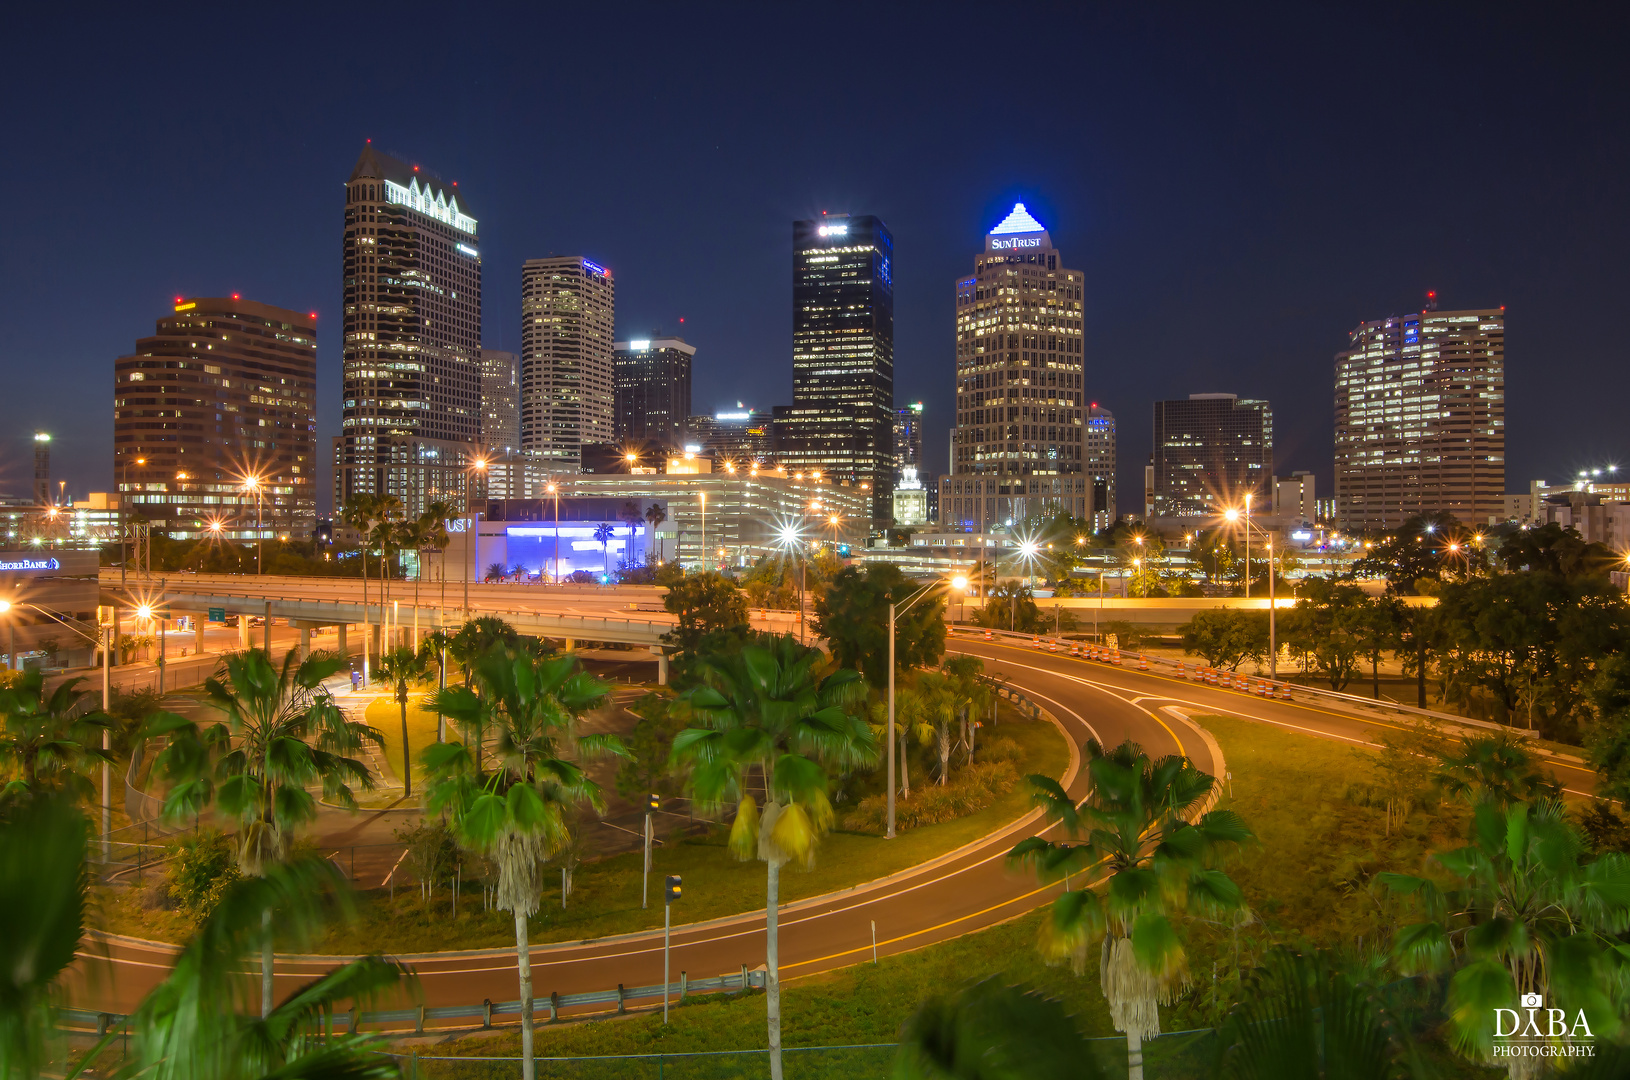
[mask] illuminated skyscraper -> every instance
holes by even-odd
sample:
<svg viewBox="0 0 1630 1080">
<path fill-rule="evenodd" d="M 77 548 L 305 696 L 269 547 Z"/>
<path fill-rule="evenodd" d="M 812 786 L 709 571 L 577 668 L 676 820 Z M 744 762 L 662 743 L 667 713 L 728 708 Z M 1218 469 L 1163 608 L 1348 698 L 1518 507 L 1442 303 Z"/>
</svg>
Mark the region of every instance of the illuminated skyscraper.
<svg viewBox="0 0 1630 1080">
<path fill-rule="evenodd" d="M 923 433 L 922 429 L 924 406 L 922 402 L 916 402 L 894 411 L 893 433 L 894 475 L 896 482 L 900 479 L 905 468 L 912 467 L 920 477 L 923 471 Z"/>
<path fill-rule="evenodd" d="M 480 353 L 481 373 L 480 396 L 481 403 L 480 444 L 488 453 L 511 454 L 519 452 L 519 403 L 520 397 L 518 357 L 514 353 L 483 348 Z"/>
<path fill-rule="evenodd" d="M 977 532 L 1062 510 L 1085 517 L 1091 500 L 1084 468 L 1082 273 L 1064 268 L 1045 228 L 1019 204 L 987 235 L 984 252 L 976 257 L 976 274 L 955 282 L 957 415 L 953 432 L 951 474 L 940 478 L 939 517 L 945 527 Z"/>
<path fill-rule="evenodd" d="M 1337 526 L 1343 530 L 1392 529 L 1413 515 L 1443 511 L 1474 524 L 1504 515 L 1504 308 L 1441 312 L 1430 307 L 1424 312 L 1363 323 L 1350 333 L 1350 349 L 1335 356 L 1335 489 Z"/>
<path fill-rule="evenodd" d="M 674 448 L 682 447 L 689 438 L 688 428 L 691 411 L 691 391 L 692 363 L 696 348 L 679 337 L 659 337 L 619 342 L 614 347 L 617 440 L 642 441 L 650 440 Z"/>
<path fill-rule="evenodd" d="M 177 298 L 172 313 L 158 320 L 155 335 L 137 340 L 134 352 L 114 361 L 114 479 L 121 496 L 134 512 L 178 540 L 211 535 L 243 540 L 265 538 L 288 534 L 306 540 L 315 524 L 316 426 L 316 361 L 315 316 L 236 298 Z"/>
<path fill-rule="evenodd" d="M 366 146 L 347 183 L 343 243 L 344 265 L 343 405 L 340 435 L 333 440 L 335 508 L 357 493 L 393 495 L 411 516 L 437 500 L 463 506 L 465 461 L 480 437 L 481 266 L 477 225 L 463 191 L 421 169 Z"/>
<path fill-rule="evenodd" d="M 1271 479 L 1273 466 L 1273 421 L 1268 401 L 1241 399 L 1230 393 L 1201 393 L 1178 400 L 1156 401 L 1154 407 L 1153 425 L 1154 513 L 1162 515 L 1219 514 L 1228 508 L 1242 506 L 1247 496 L 1264 512 L 1271 510 Z"/>
<path fill-rule="evenodd" d="M 1092 528 L 1096 531 L 1102 531 L 1117 520 L 1116 499 L 1116 475 L 1117 461 L 1116 424 L 1113 412 L 1092 402 L 1088 408 L 1085 429 L 1083 470 L 1091 486 L 1088 513 Z"/>
<path fill-rule="evenodd" d="M 611 443 L 615 437 L 615 384 L 613 354 L 616 287 L 610 270 L 585 258 L 574 256 L 526 260 L 522 271 L 521 446 L 528 459 L 546 472 L 578 472 L 583 445 Z"/>
<path fill-rule="evenodd" d="M 886 523 L 892 514 L 893 445 L 893 239 L 886 225 L 875 216 L 827 215 L 818 220 L 794 222 L 793 402 L 775 409 L 777 456 L 790 471 L 820 471 L 825 481 L 869 488 L 874 519 Z"/>
</svg>

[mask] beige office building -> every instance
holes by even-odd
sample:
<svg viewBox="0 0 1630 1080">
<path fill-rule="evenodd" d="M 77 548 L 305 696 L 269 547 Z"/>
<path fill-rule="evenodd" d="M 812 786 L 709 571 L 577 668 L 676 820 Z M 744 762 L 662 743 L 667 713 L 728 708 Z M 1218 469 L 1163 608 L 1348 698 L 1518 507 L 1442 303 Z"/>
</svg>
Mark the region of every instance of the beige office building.
<svg viewBox="0 0 1630 1080">
<path fill-rule="evenodd" d="M 128 509 L 178 540 L 212 534 L 240 540 L 289 534 L 306 540 L 315 526 L 316 428 L 316 331 L 314 315 L 232 297 L 224 298 L 177 298 L 172 313 L 158 320 L 155 335 L 137 340 L 135 351 L 114 361 L 114 482 Z"/>
<path fill-rule="evenodd" d="M 951 474 L 940 479 L 939 514 L 943 526 L 979 533 L 1063 510 L 1085 518 L 1093 504 L 1085 464 L 1083 382 L 1082 273 L 1065 268 L 1044 227 L 1019 204 L 986 236 L 985 251 L 976 257 L 976 273 L 955 282 L 957 414 L 951 442 Z"/>
<path fill-rule="evenodd" d="M 615 284 L 610 270 L 587 259 L 575 256 L 528 260 L 523 264 L 520 440 L 523 453 L 544 470 L 574 472 L 580 468 L 582 446 L 615 440 L 615 384 L 614 357 Z"/>
<path fill-rule="evenodd" d="M 1394 529 L 1411 516 L 1444 511 L 1468 523 L 1487 523 L 1505 515 L 1504 424 L 1504 309 L 1442 311 L 1430 310 L 1363 323 L 1350 333 L 1350 349 L 1335 355 L 1335 490 L 1337 526 L 1345 531 Z"/>
</svg>

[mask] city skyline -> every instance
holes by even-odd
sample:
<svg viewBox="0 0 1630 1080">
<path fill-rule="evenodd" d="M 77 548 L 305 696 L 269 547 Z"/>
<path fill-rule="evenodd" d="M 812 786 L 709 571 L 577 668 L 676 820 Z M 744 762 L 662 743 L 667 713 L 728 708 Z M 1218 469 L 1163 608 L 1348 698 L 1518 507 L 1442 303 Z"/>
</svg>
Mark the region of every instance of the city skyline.
<svg viewBox="0 0 1630 1080">
<path fill-rule="evenodd" d="M 29 487 L 25 444 L 35 426 L 54 432 L 53 469 L 74 494 L 111 488 L 109 431 L 78 423 L 60 385 L 97 379 L 171 296 L 241 294 L 316 313 L 337 332 L 319 335 L 319 446 L 338 431 L 342 298 L 333 263 L 334 188 L 365 137 L 479 192 L 484 224 L 484 347 L 519 351 L 517 268 L 526 258 L 580 250 L 619 271 L 619 337 L 652 326 L 673 327 L 707 353 L 694 387 L 699 414 L 740 399 L 764 410 L 790 400 L 786 222 L 850 206 L 882 216 L 910 258 L 898 270 L 896 398 L 926 402 L 928 475 L 946 467 L 944 431 L 955 414 L 944 362 L 950 307 L 942 283 L 965 266 L 965 237 L 1018 200 L 1027 203 L 1086 275 L 1094 399 L 1116 413 L 1125 449 L 1148 445 L 1148 402 L 1220 385 L 1277 403 L 1280 468 L 1311 468 L 1331 491 L 1333 424 L 1324 369 L 1357 321 L 1419 310 L 1429 288 L 1455 309 L 1508 304 L 1515 326 L 1552 328 L 1513 343 L 1508 486 L 1622 456 L 1604 402 L 1585 401 L 1566 441 L 1546 437 L 1545 419 L 1576 407 L 1552 372 L 1588 378 L 1617 354 L 1611 325 L 1571 313 L 1606 310 L 1625 274 L 1612 257 L 1626 214 L 1595 192 L 1622 169 L 1623 147 L 1581 139 L 1623 99 L 1617 84 L 1582 93 L 1587 46 L 1512 15 L 1483 18 L 1452 46 L 1432 48 L 1434 74 L 1410 62 L 1425 46 L 1393 50 L 1385 89 L 1340 90 L 1314 78 L 1307 48 L 1338 25 L 1357 49 L 1374 30 L 1325 15 L 1271 27 L 1200 18 L 1192 28 L 1158 16 L 1107 22 L 1085 14 L 1066 21 L 1093 43 L 1084 99 L 1126 102 L 1123 109 L 1045 105 L 994 125 L 994 154 L 947 157 L 959 134 L 992 118 L 991 105 L 953 106 L 951 71 L 934 61 L 968 45 L 966 33 L 937 29 L 879 86 L 834 86 L 840 104 L 866 99 L 874 109 L 840 125 L 841 107 L 784 131 L 763 121 L 793 107 L 798 85 L 762 60 L 749 65 L 762 94 L 737 106 L 714 80 L 674 92 L 647 118 L 654 76 L 639 73 L 597 91 L 599 110 L 567 126 L 590 146 L 641 145 L 681 163 L 673 169 L 547 170 L 514 136 L 540 115 L 541 101 L 505 90 L 525 67 L 491 27 L 474 33 L 485 80 L 410 114 L 333 106 L 365 78 L 339 48 L 363 31 L 352 18 L 315 19 L 310 78 L 271 78 L 284 61 L 255 60 L 260 75 L 204 100 L 180 92 L 168 73 L 123 94 L 118 124 L 67 96 L 59 111 L 18 109 L 12 186 L 95 144 L 124 162 L 98 225 L 120 257 L 104 260 L 72 207 L 82 187 L 13 189 L 30 214 L 11 225 L 2 302 L 16 331 L 0 349 L 17 391 L 39 414 L 15 420 L 0 486 L 18 495 Z M 1443 125 L 1492 122 L 1511 166 L 1489 176 L 1446 155 L 1419 155 L 1406 175 L 1354 160 L 1351 140 L 1389 130 L 1426 100 Z M 188 162 L 155 154 L 181 100 L 192 123 L 225 133 L 207 159 Z M 95 31 L 83 43 L 97 85 L 125 81 L 126 51 L 151 33 L 138 25 L 127 36 Z M 699 28 L 679 35 L 708 54 L 785 31 L 788 20 L 766 13 L 706 46 Z M 24 57 L 12 69 L 19 103 L 40 102 L 62 79 Z M 262 114 L 300 133 L 269 160 L 265 135 L 233 126 L 243 114 Z M 1119 485 L 1139 488 L 1139 456 L 1122 448 Z M 226 239 L 247 216 L 269 240 L 235 245 Z M 1218 36 L 1261 62 L 1223 68 Z M 677 31 L 676 19 L 629 29 L 630 42 Z M 1490 49 L 1509 58 L 1497 77 L 1479 66 Z M 96 296 L 88 317 L 69 313 L 69 297 Z M 748 200 L 727 179 L 755 176 Z M 909 35 L 905 21 L 886 16 L 887 33 Z M 1021 149 L 1046 144 L 1070 148 L 1037 156 Z M 212 33 L 242 32 L 232 19 Z"/>
</svg>

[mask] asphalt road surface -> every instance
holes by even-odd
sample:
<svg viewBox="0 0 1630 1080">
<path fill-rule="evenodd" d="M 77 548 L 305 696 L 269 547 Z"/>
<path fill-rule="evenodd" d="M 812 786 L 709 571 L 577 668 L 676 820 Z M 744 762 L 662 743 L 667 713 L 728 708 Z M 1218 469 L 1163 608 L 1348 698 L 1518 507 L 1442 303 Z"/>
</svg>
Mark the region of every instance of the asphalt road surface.
<svg viewBox="0 0 1630 1080">
<path fill-rule="evenodd" d="M 1219 775 L 1227 768 L 1184 715 L 1229 714 L 1313 737 L 1366 744 L 1393 725 L 1381 714 L 1371 719 L 1301 702 L 1268 701 L 1238 692 L 957 633 L 949 647 L 986 658 L 987 670 L 1001 675 L 1053 713 L 1077 748 L 1092 738 L 1109 747 L 1131 737 L 1152 754 L 1184 753 L 1204 770 Z M 872 959 L 874 922 L 877 954 L 903 953 L 999 923 L 1049 901 L 1061 886 L 1040 886 L 1028 873 L 1008 871 L 1004 857 L 1013 844 L 1037 826 L 1032 817 L 938 860 L 871 884 L 786 906 L 781 913 L 781 977 L 787 982 Z M 660 932 L 533 948 L 534 993 L 539 996 L 654 984 L 662 981 L 662 936 Z M 447 1005 L 513 1000 L 518 996 L 514 951 L 484 950 L 403 957 L 418 971 L 424 1004 Z M 672 972 L 703 978 L 760 966 L 765 958 L 764 916 L 762 911 L 708 923 L 675 927 L 672 937 Z M 168 967 L 168 949 L 120 941 L 108 943 L 105 959 L 89 958 L 97 1008 L 126 1012 Z M 276 968 L 280 995 L 326 968 L 328 959 L 283 957 Z M 1583 767 L 1553 761 L 1557 775 L 1570 790 L 1588 794 L 1594 776 Z M 1072 758 L 1070 792 L 1079 798 L 1084 792 L 1083 780 Z"/>
</svg>

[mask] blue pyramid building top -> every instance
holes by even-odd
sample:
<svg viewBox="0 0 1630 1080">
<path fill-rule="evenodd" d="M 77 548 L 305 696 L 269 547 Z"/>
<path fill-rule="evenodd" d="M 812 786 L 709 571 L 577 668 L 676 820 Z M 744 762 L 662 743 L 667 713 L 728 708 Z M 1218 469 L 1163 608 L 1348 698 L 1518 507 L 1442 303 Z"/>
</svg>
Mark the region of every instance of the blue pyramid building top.
<svg viewBox="0 0 1630 1080">
<path fill-rule="evenodd" d="M 991 235 L 1034 232 L 1042 232 L 1046 229 L 1032 217 L 1022 202 L 1016 204 L 1011 212 L 991 231 Z"/>
</svg>

